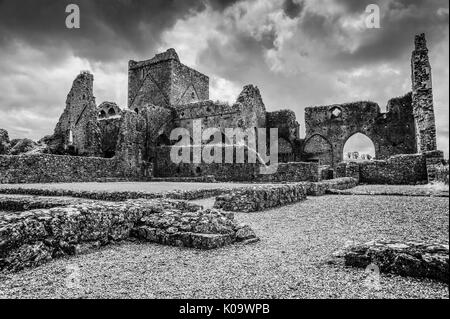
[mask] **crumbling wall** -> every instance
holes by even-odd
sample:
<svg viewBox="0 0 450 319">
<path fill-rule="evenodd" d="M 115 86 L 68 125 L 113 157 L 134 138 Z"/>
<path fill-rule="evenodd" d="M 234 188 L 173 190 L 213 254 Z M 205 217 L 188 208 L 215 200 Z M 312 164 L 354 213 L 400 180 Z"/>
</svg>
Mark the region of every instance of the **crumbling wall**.
<svg viewBox="0 0 450 319">
<path fill-rule="evenodd" d="M 281 163 L 295 162 L 300 160 L 302 151 L 299 136 L 300 126 L 296 119 L 295 111 L 287 110 L 279 110 L 281 111 L 269 112 L 266 113 L 266 117 L 267 137 L 271 128 L 277 128 L 279 137 L 278 146 L 279 157 L 278 161 Z"/>
<path fill-rule="evenodd" d="M 408 155 L 397 155 L 385 160 L 368 161 L 355 163 L 356 162 L 345 162 L 338 165 L 337 173 L 338 177 L 353 177 L 363 184 L 390 184 L 397 185 L 422 184 L 427 183 L 427 168 L 425 155 L 419 154 L 410 154 Z"/>
<path fill-rule="evenodd" d="M 255 212 L 265 210 L 270 208 L 282 206 L 306 200 L 306 187 L 302 184 L 289 184 L 287 185 L 270 185 L 247 187 L 234 190 L 228 194 L 222 195 L 217 197 L 214 204 L 214 208 L 235 212 L 246 212 L 244 213 Z"/>
<path fill-rule="evenodd" d="M 224 159 L 221 163 L 182 163 L 178 164 L 173 162 L 170 155 L 172 148 L 171 146 L 162 146 L 157 148 L 157 156 L 154 165 L 154 177 L 196 177 L 213 175 L 217 181 L 255 181 L 259 173 L 259 164 L 254 163 L 225 163 Z M 224 157 L 225 151 L 222 152 Z M 191 159 L 193 158 L 191 152 Z"/>
<path fill-rule="evenodd" d="M 99 120 L 120 117 L 121 115 L 121 109 L 116 103 L 112 102 L 102 102 L 97 108 L 97 115 Z"/>
<path fill-rule="evenodd" d="M 66 107 L 57 124 L 54 133 L 52 141 L 49 146 L 51 152 L 58 154 L 74 153 L 78 155 L 89 156 L 101 156 L 101 134 L 100 129 L 97 124 L 97 109 L 93 92 L 93 75 L 87 72 L 83 72 L 77 76 L 67 97 L 66 103 Z"/>
<path fill-rule="evenodd" d="M 10 141 L 9 136 L 7 131 L 3 129 L 0 129 L 0 155 L 3 155 L 8 153 L 10 148 Z"/>
<path fill-rule="evenodd" d="M 334 166 L 343 160 L 343 149 L 348 139 L 357 133 L 362 133 L 371 139 L 375 147 L 376 158 L 385 159 L 396 154 L 416 154 L 415 129 L 411 103 L 411 93 L 402 97 L 389 100 L 386 113 L 381 113 L 379 105 L 372 102 L 359 102 L 337 105 L 306 108 L 305 113 L 306 134 L 304 146 L 304 158 L 310 160 L 320 160 L 321 164 Z"/>
<path fill-rule="evenodd" d="M 185 105 L 181 105 L 177 107 L 175 123 L 175 127 L 187 128 L 192 134 L 193 124 L 195 120 L 201 120 L 202 130 L 209 128 L 219 128 L 224 134 L 226 128 L 240 128 L 244 130 L 251 128 L 264 128 L 266 124 L 266 113 L 265 106 L 263 102 L 258 88 L 248 84 L 239 95 L 236 102 L 232 105 L 228 105 L 227 103 L 215 102 L 209 100 Z"/>
<path fill-rule="evenodd" d="M 202 249 L 213 249 L 237 242 L 258 240 L 253 230 L 247 225 L 238 224 L 233 214 L 214 210 L 202 210 L 199 206 L 182 202 L 163 200 L 135 200 L 127 202 L 113 203 L 104 202 L 86 203 L 64 207 L 58 207 L 46 210 L 38 210 L 12 214 L 0 215 L 0 270 L 18 271 L 28 267 L 38 266 L 55 258 L 83 253 L 102 246 L 134 237 L 151 242 L 182 247 L 188 247 Z"/>
<path fill-rule="evenodd" d="M 91 157 L 69 156 L 45 154 L 27 155 L 10 156 L 4 155 L 0 156 L 0 184 L 30 183 L 42 183 L 85 182 L 100 181 L 108 179 L 125 179 L 136 180 L 140 178 L 140 174 L 129 174 L 129 172 L 124 172 L 114 159 L 110 159 Z"/>
<path fill-rule="evenodd" d="M 99 119 L 98 124 L 100 130 L 101 136 L 101 153 L 102 157 L 109 158 L 113 158 L 116 154 L 117 144 L 119 136 L 120 131 L 121 117 L 114 117 Z"/>
<path fill-rule="evenodd" d="M 436 140 L 436 127 L 433 103 L 433 92 L 430 61 L 428 55 L 427 43 L 425 38 L 425 34 L 416 35 L 415 42 L 415 49 L 412 54 L 411 61 L 411 73 L 413 94 L 412 95 L 415 123 L 416 123 L 417 145 L 417 149 L 421 152 L 433 151 L 437 149 Z"/>
<path fill-rule="evenodd" d="M 139 175 L 144 173 L 145 166 L 143 154 L 145 154 L 146 125 L 145 120 L 143 117 L 131 110 L 124 110 L 122 114 L 116 151 L 116 159 L 121 170 L 126 174 Z"/>
<path fill-rule="evenodd" d="M 411 62 L 412 76 L 412 86 L 413 92 L 412 96 L 417 138 L 417 149 L 421 152 L 433 151 L 437 149 L 436 138 L 436 130 L 433 100 L 432 84 L 431 67 L 428 56 L 428 51 L 426 43 L 425 34 L 420 34 L 415 37 L 415 49 L 412 54 Z"/>
<path fill-rule="evenodd" d="M 294 142 L 294 140 L 299 138 L 299 130 L 300 126 L 296 119 L 295 111 L 289 110 L 280 110 L 273 112 L 267 112 L 266 121 L 266 126 L 268 129 L 273 128 L 277 128 L 278 130 L 279 137 L 284 139 L 292 143 Z"/>
</svg>

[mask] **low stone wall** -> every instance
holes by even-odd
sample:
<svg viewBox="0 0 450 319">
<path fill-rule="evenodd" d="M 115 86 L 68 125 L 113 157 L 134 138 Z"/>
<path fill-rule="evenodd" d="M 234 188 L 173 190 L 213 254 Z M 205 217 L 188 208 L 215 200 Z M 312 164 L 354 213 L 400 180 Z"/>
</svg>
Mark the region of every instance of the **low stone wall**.
<svg viewBox="0 0 450 319">
<path fill-rule="evenodd" d="M 378 267 L 381 272 L 393 273 L 398 275 L 422 278 L 430 278 L 449 284 L 449 248 L 448 244 L 433 244 L 410 242 L 384 241 L 375 241 L 364 244 L 355 244 L 345 249 L 339 254 L 345 259 L 345 265 L 360 268 L 365 268 L 372 264 Z"/>
<path fill-rule="evenodd" d="M 85 191 L 54 189 L 24 188 L 15 187 L 0 187 L 0 194 L 6 194 L 42 196 L 55 196 L 59 197 L 63 196 L 70 197 L 83 198 L 95 200 L 110 201 L 116 202 L 134 199 L 153 199 L 164 198 L 182 200 L 191 200 L 207 198 L 229 193 L 232 189 L 224 187 L 211 188 L 192 190 L 178 190 L 167 192 L 156 193 L 121 191 Z"/>
<path fill-rule="evenodd" d="M 428 178 L 426 161 L 424 156 L 419 154 L 411 154 L 409 155 L 398 155 L 382 161 L 368 161 L 357 163 L 352 162 L 339 164 L 337 170 L 338 177 L 353 177 L 363 184 L 382 184 L 401 185 L 422 184 L 427 183 Z"/>
<path fill-rule="evenodd" d="M 346 177 L 342 178 L 338 178 L 315 183 L 304 183 L 307 191 L 307 195 L 312 196 L 322 196 L 328 193 L 333 190 L 345 190 L 353 188 L 357 186 L 358 184 L 357 180 L 351 177 Z"/>
<path fill-rule="evenodd" d="M 116 159 L 112 159 L 89 157 L 67 156 L 44 154 L 38 154 L 34 155 L 0 156 L 0 184 L 13 183 L 46 183 L 69 182 L 81 182 L 104 181 L 110 179 L 138 180 L 141 177 L 137 175 L 129 176 L 124 176 Z"/>
<path fill-rule="evenodd" d="M 0 215 L 0 270 L 6 270 L 17 271 L 27 267 L 37 266 L 54 258 L 80 253 L 86 250 L 129 238 L 133 236 L 153 242 L 164 244 L 203 249 L 210 249 L 219 247 L 239 241 L 256 241 L 256 234 L 247 226 L 238 224 L 234 219 L 234 214 L 213 210 L 201 210 L 199 206 L 183 202 L 163 200 L 134 200 L 121 203 L 86 203 L 77 205 L 41 210 L 37 210 Z"/>
<path fill-rule="evenodd" d="M 276 173 L 272 174 L 259 174 L 256 180 L 259 182 L 304 182 L 302 181 L 318 182 L 320 178 L 319 165 L 318 163 L 308 162 L 294 162 L 290 163 L 279 163 Z"/>
<path fill-rule="evenodd" d="M 434 182 L 443 183 L 447 185 L 449 185 L 449 165 L 438 165 L 434 167 L 435 177 L 433 181 Z"/>
<path fill-rule="evenodd" d="M 15 195 L 7 196 L 9 195 L 0 195 L 0 211 L 9 212 L 16 212 L 39 209 L 48 209 L 56 207 L 60 207 L 88 202 L 91 200 L 72 198 L 56 198 L 43 197 Z"/>
<path fill-rule="evenodd" d="M 430 151 L 424 153 L 427 169 L 428 181 L 429 183 L 438 182 L 442 182 L 448 184 L 448 162 L 444 158 L 444 153 L 441 151 Z"/>
<path fill-rule="evenodd" d="M 214 208 L 221 209 L 226 211 L 241 212 L 254 212 L 298 202 L 306 199 L 306 188 L 304 184 L 299 184 L 271 185 L 265 185 L 257 186 L 234 190 L 230 194 L 218 196 L 215 201 Z"/>
</svg>

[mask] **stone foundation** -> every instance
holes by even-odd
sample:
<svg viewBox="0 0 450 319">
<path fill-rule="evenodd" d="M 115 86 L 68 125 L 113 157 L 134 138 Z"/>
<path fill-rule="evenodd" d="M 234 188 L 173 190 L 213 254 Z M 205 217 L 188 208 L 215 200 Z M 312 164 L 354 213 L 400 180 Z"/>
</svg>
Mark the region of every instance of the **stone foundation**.
<svg viewBox="0 0 450 319">
<path fill-rule="evenodd" d="M 392 273 L 403 276 L 434 279 L 445 283 L 449 283 L 449 246 L 441 244 L 431 244 L 411 242 L 383 241 L 374 241 L 364 244 L 359 244 L 353 245 L 345 249 L 343 256 L 345 260 L 345 265 L 360 268 L 365 268 L 371 264 L 377 265 L 381 272 Z"/>
<path fill-rule="evenodd" d="M 135 200 L 119 203 L 87 203 L 70 206 L 0 215 L 0 270 L 17 271 L 27 267 L 37 266 L 52 259 L 67 255 L 72 255 L 85 251 L 86 247 L 93 248 L 128 239 L 131 236 L 162 244 L 203 249 L 210 249 L 219 247 L 239 241 L 255 240 L 257 235 L 247 226 L 237 224 L 233 214 L 214 210 L 202 210 L 199 206 L 182 202 L 163 200 Z"/>
<path fill-rule="evenodd" d="M 306 190 L 308 196 L 322 196 L 326 194 L 332 190 L 344 190 L 356 187 L 358 184 L 357 180 L 351 177 L 347 177 L 343 178 L 339 178 L 331 180 L 324 181 L 316 183 L 305 183 Z"/>
<path fill-rule="evenodd" d="M 222 209 L 226 211 L 241 212 L 254 212 L 264 210 L 270 208 L 277 207 L 306 200 L 306 188 L 304 184 L 287 184 L 285 185 L 264 185 L 235 190 L 226 195 L 218 196 L 215 201 L 214 208 Z"/>
</svg>

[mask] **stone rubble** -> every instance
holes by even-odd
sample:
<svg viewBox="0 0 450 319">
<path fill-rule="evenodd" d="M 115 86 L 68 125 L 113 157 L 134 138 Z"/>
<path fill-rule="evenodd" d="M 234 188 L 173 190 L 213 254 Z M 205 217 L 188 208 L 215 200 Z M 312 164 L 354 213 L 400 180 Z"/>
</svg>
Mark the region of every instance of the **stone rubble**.
<svg viewBox="0 0 450 319">
<path fill-rule="evenodd" d="M 216 210 L 203 210 L 200 206 L 181 201 L 159 200 L 134 200 L 120 203 L 86 203 L 64 207 L 60 207 L 0 215 L 0 270 L 17 271 L 27 267 L 37 266 L 49 260 L 67 255 L 73 255 L 86 250 L 86 246 L 97 247 L 128 239 L 132 236 L 151 242 L 169 245 L 202 249 L 212 249 L 237 242 L 256 238 L 255 233 L 247 226 L 238 224 L 234 219 L 233 214 Z"/>
<path fill-rule="evenodd" d="M 376 265 L 382 273 L 391 273 L 403 276 L 434 279 L 449 284 L 449 244 L 443 244 L 412 242 L 390 241 L 379 240 L 370 242 L 363 244 L 353 244 L 336 254 L 337 257 L 343 257 L 345 261 L 346 266 L 361 268 L 365 268 L 372 264 Z"/>
</svg>

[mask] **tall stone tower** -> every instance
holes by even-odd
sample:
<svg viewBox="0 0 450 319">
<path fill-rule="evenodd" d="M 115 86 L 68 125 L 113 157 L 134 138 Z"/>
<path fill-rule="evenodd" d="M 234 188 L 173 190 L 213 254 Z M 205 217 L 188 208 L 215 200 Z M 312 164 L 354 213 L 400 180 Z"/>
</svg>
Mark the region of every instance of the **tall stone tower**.
<svg viewBox="0 0 450 319">
<path fill-rule="evenodd" d="M 433 102 L 431 66 L 429 61 L 427 45 L 426 44 L 425 34 L 421 34 L 415 36 L 415 49 L 412 54 L 411 66 L 412 68 L 412 97 L 413 111 L 415 120 L 417 141 L 417 150 L 422 153 L 437 150 L 436 135 L 436 129 Z"/>
<path fill-rule="evenodd" d="M 170 49 L 165 52 L 158 54 L 152 59 L 138 62 L 129 60 L 128 107 L 133 110 L 138 108 L 143 105 L 150 104 L 167 107 L 172 107 L 176 108 L 177 106 L 209 99 L 209 77 L 181 63 L 177 53 L 174 49 Z"/>
</svg>

